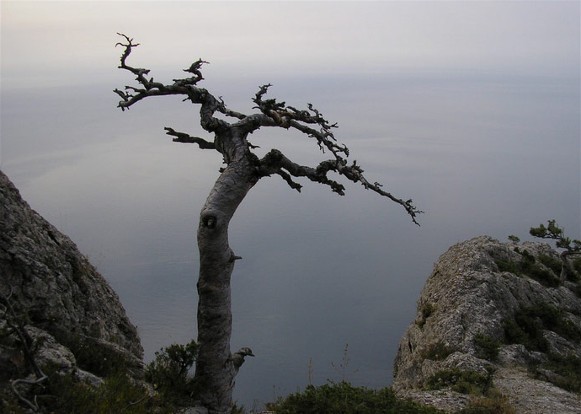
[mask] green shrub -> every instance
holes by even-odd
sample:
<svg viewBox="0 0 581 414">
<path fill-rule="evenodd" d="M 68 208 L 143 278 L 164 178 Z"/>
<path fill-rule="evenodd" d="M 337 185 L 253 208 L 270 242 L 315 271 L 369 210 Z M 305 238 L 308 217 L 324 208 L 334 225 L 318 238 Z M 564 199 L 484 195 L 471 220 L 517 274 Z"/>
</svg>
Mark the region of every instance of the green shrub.
<svg viewBox="0 0 581 414">
<path fill-rule="evenodd" d="M 514 235 L 509 235 L 508 238 L 509 241 L 516 243 L 520 242 L 520 238 Z"/>
<path fill-rule="evenodd" d="M 132 414 L 139 414 L 147 412 L 155 412 L 161 414 L 167 414 L 175 412 L 169 407 L 163 406 L 157 399 L 150 396 L 144 388 L 136 384 L 121 372 L 107 378 L 102 385 L 97 388 L 92 387 L 78 380 L 71 375 L 64 375 L 53 373 L 46 382 L 44 393 L 37 398 L 39 402 L 46 412 L 64 413 L 103 414 L 117 413 Z"/>
<path fill-rule="evenodd" d="M 552 331 L 566 339 L 573 341 L 577 341 L 581 340 L 581 330 L 573 323 L 564 317 L 563 311 L 551 305 L 542 303 L 535 306 L 523 308 L 519 310 L 515 313 L 514 320 L 505 321 L 504 327 L 505 339 L 507 343 L 516 343 L 523 344 L 529 350 L 534 351 L 549 352 L 549 347 L 548 343 L 543 336 L 543 330 L 548 330 Z"/>
<path fill-rule="evenodd" d="M 538 257 L 539 261 L 545 266 L 553 271 L 555 275 L 560 275 L 562 267 L 562 262 L 561 260 L 549 255 L 544 254 L 540 254 Z"/>
<path fill-rule="evenodd" d="M 491 361 L 496 361 L 498 357 L 499 352 L 500 342 L 488 336 L 481 333 L 477 333 L 474 338 L 474 342 L 476 349 L 476 355 L 477 357 Z"/>
<path fill-rule="evenodd" d="M 559 278 L 555 274 L 548 270 L 537 265 L 533 265 L 524 273 L 533 279 L 537 281 L 546 287 L 558 287 L 561 283 Z"/>
<path fill-rule="evenodd" d="M 550 355 L 547 363 L 541 366 L 557 374 L 557 376 L 553 378 L 549 378 L 550 381 L 559 387 L 577 393 L 581 393 L 581 359 L 572 355 L 564 356 Z"/>
<path fill-rule="evenodd" d="M 430 407 L 420 405 L 416 403 L 398 399 L 390 388 L 386 388 L 379 390 L 374 390 L 363 387 L 356 387 L 346 382 L 331 383 L 320 386 L 309 385 L 304 391 L 292 394 L 273 403 L 267 404 L 267 409 L 274 411 L 278 414 L 394 414 L 404 413 L 409 414 L 425 414 L 440 413 L 440 411 Z"/>
<path fill-rule="evenodd" d="M 450 388 L 454 391 L 465 394 L 480 395 L 485 395 L 492 386 L 492 372 L 488 372 L 486 375 L 471 371 L 462 371 L 458 369 L 446 369 L 438 372 L 428 379 L 426 386 L 427 389 L 434 390 L 445 388 Z"/>
<path fill-rule="evenodd" d="M 521 276 L 525 275 L 537 281 L 546 287 L 556 287 L 560 285 L 560 281 L 558 276 L 560 273 L 560 266 L 558 271 L 554 273 L 553 268 L 557 268 L 556 260 L 560 263 L 558 260 L 546 255 L 540 255 L 539 260 L 542 264 L 537 264 L 535 257 L 526 250 L 521 251 L 517 249 L 513 250 L 521 255 L 520 260 L 514 261 L 507 259 L 495 258 L 494 260 L 500 272 L 508 272 Z"/>
<path fill-rule="evenodd" d="M 145 380 L 152 384 L 155 390 L 161 395 L 164 400 L 177 404 L 186 404 L 191 401 L 194 388 L 193 378 L 188 374 L 195 361 L 198 350 L 198 344 L 193 340 L 185 345 L 173 344 L 155 353 L 155 359 L 145 367 Z"/>
<path fill-rule="evenodd" d="M 420 320 L 415 323 L 421 328 L 425 325 L 427 318 L 428 318 L 435 312 L 436 308 L 436 306 L 432 303 L 428 302 L 421 304 L 420 310 L 421 316 Z"/>
<path fill-rule="evenodd" d="M 499 259 L 498 258 L 494 260 L 500 272 L 507 272 L 515 274 L 519 274 L 520 273 L 519 268 L 515 262 L 509 260 Z"/>
<path fill-rule="evenodd" d="M 439 341 L 433 344 L 432 344 L 426 349 L 421 354 L 422 358 L 431 360 L 436 361 L 440 361 L 445 359 L 451 354 L 456 351 L 455 349 L 441 341 Z"/>
</svg>

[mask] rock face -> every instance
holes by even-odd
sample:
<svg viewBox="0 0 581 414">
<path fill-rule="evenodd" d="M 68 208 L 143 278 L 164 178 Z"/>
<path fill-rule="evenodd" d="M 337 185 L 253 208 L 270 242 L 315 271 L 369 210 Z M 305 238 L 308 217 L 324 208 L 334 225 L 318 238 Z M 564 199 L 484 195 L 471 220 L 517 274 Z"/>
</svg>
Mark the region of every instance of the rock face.
<svg viewBox="0 0 581 414">
<path fill-rule="evenodd" d="M 128 319 L 118 297 L 105 280 L 79 251 L 73 242 L 45 220 L 22 200 L 18 191 L 5 175 L 0 171 L 0 332 L 4 333 L 0 339 L 0 384 L 22 371 L 24 363 L 22 356 L 15 355 L 15 346 L 21 339 L 16 338 L 13 327 L 19 325 L 32 342 L 37 363 L 42 365 L 51 364 L 60 368 L 79 368 L 83 375 L 93 382 L 98 382 L 97 376 L 105 375 L 122 362 L 137 378 L 142 370 L 142 348 L 135 328 Z"/>
<path fill-rule="evenodd" d="M 491 388 L 507 397 L 507 406 L 512 406 L 517 413 L 581 413 L 581 402 L 579 384 L 581 368 L 581 286 L 580 274 L 572 275 L 573 280 L 559 281 L 561 266 L 559 255 L 549 245 L 534 243 L 501 243 L 486 236 L 482 236 L 453 246 L 440 257 L 420 296 L 416 318 L 402 337 L 395 362 L 393 387 L 397 394 L 430 404 L 450 412 L 460 410 L 480 395 L 490 395 Z"/>
</svg>

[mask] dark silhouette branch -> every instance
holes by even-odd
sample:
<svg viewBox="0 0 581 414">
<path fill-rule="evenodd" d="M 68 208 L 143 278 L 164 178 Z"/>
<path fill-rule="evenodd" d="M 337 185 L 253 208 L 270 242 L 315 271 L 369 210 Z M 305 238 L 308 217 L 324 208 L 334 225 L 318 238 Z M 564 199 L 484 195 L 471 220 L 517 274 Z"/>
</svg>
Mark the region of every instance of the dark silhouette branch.
<svg viewBox="0 0 581 414">
<path fill-rule="evenodd" d="M 173 129 L 169 127 L 165 127 L 166 135 L 174 136 L 173 141 L 174 142 L 187 143 L 191 143 L 198 144 L 199 148 L 204 149 L 216 149 L 214 143 L 206 141 L 205 139 L 198 137 L 194 137 L 182 132 L 178 132 Z"/>
<path fill-rule="evenodd" d="M 126 40 L 115 45 L 125 47 L 120 60 L 120 68 L 133 73 L 141 87 L 126 86 L 123 91 L 115 88 L 114 92 L 122 98 L 118 105 L 124 111 L 145 97 L 171 95 L 185 95 L 184 99 L 200 105 L 201 126 L 208 132 L 237 128 L 244 136 L 244 145 L 250 150 L 257 148 L 247 141 L 246 135 L 262 127 L 279 127 L 298 130 L 316 141 L 321 151 L 329 151 L 336 159 L 323 162 L 315 168 L 297 165 L 274 150 L 263 158 L 258 166 L 259 176 L 279 175 L 294 189 L 300 191 L 301 185 L 293 181 L 291 177 L 305 177 L 312 181 L 327 185 L 336 193 L 344 195 L 344 186 L 328 178 L 326 174 L 331 171 L 343 176 L 354 182 L 358 182 L 368 189 L 402 206 L 410 216 L 414 223 L 418 225 L 417 216 L 423 212 L 415 207 L 411 199 L 405 201 L 384 190 L 381 184 L 376 182 L 372 183 L 363 175 L 363 171 L 354 161 L 350 166 L 346 159 L 349 155 L 349 149 L 343 144 L 337 143 L 333 133 L 336 123 L 331 124 L 318 109 L 309 103 L 306 109 L 298 109 L 283 102 L 264 98 L 272 84 L 262 85 L 252 99 L 260 113 L 248 115 L 228 109 L 221 97 L 216 98 L 205 89 L 197 87 L 197 83 L 204 79 L 200 67 L 208 63 L 200 58 L 184 71 L 194 76 L 182 79 L 173 79 L 173 84 L 165 85 L 148 77 L 150 69 L 136 68 L 127 64 L 127 60 L 133 49 L 139 45 L 126 35 L 118 34 Z M 232 157 L 228 155 L 225 146 L 231 143 L 217 142 L 212 143 L 166 127 L 166 133 L 174 137 L 175 142 L 194 143 L 203 149 L 215 149 L 223 154 L 226 162 L 232 161 Z M 238 120 L 231 124 L 214 116 L 216 112 Z"/>
</svg>

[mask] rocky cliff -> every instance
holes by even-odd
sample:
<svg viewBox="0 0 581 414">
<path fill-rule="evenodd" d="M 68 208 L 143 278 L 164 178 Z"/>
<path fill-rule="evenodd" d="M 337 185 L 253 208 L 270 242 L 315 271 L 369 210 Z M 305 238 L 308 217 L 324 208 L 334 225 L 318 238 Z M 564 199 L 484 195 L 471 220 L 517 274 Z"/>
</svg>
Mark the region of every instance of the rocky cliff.
<svg viewBox="0 0 581 414">
<path fill-rule="evenodd" d="M 420 296 L 416 318 L 401 340 L 395 362 L 393 387 L 398 395 L 433 405 L 448 412 L 459 411 L 470 403 L 486 407 L 498 407 L 489 412 L 544 413 L 581 413 L 581 260 L 575 263 L 575 271 L 563 284 L 559 279 L 561 268 L 560 256 L 549 245 L 536 243 L 502 243 L 484 236 L 455 245 L 440 257 Z"/>
<path fill-rule="evenodd" d="M 28 378 L 38 368 L 44 372 L 48 369 L 59 371 L 75 372 L 81 377 L 93 382 L 122 366 L 138 378 L 142 371 L 142 348 L 135 328 L 128 319 L 118 297 L 105 280 L 79 251 L 73 242 L 40 216 L 23 201 L 18 191 L 5 175 L 0 171 L 0 388 L 5 388 L 19 378 Z"/>
</svg>

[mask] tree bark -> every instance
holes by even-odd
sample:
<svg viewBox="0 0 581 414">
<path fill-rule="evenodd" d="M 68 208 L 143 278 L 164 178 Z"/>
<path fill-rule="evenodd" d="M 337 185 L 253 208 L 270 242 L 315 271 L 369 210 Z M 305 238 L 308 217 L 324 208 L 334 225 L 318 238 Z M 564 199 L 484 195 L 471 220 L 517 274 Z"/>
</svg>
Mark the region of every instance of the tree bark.
<svg viewBox="0 0 581 414">
<path fill-rule="evenodd" d="M 199 297 L 197 317 L 198 325 L 198 340 L 199 350 L 196 362 L 195 380 L 196 388 L 201 403 L 212 414 L 230 413 L 232 406 L 232 395 L 236 370 L 233 364 L 230 343 L 232 325 L 230 280 L 237 257 L 229 246 L 228 237 L 228 227 L 233 214 L 246 195 L 257 181 L 255 169 L 246 157 L 242 156 L 228 164 L 214 185 L 201 211 L 197 235 L 200 255 L 200 268 L 197 288 Z"/>
</svg>

